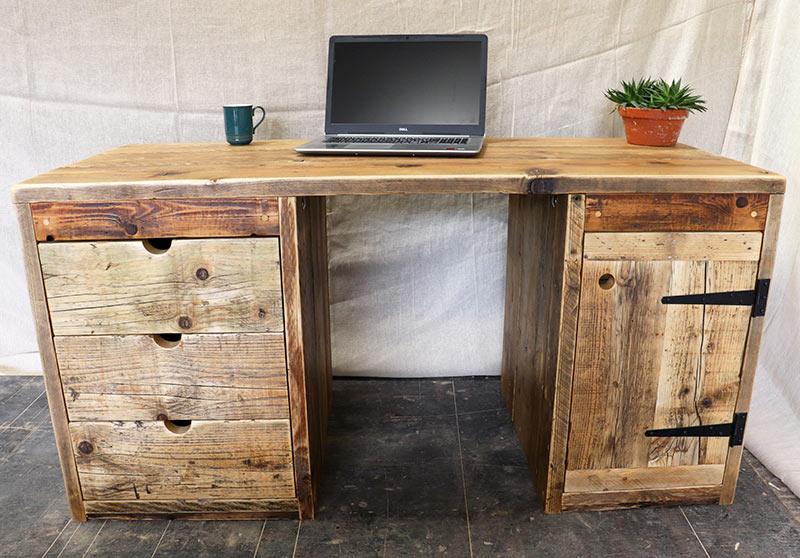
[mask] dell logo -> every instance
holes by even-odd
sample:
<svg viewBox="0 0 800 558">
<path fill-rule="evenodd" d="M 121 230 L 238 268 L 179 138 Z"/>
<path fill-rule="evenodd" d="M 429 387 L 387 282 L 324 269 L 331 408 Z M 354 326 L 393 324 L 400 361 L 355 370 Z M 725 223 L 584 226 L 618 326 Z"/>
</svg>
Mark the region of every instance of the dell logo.
<svg viewBox="0 0 800 558">
<path fill-rule="evenodd" d="M 399 131 L 402 132 L 408 132 L 408 128 L 400 127 L 399 126 Z"/>
</svg>

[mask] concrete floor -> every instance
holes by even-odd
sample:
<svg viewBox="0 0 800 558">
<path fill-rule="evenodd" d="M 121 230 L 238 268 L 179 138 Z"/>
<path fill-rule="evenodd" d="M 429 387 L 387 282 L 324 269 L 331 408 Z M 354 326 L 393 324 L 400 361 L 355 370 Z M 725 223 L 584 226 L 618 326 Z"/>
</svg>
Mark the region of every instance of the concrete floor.
<svg viewBox="0 0 800 558">
<path fill-rule="evenodd" d="M 737 500 L 733 506 L 691 506 L 543 516 L 495 378 L 470 378 L 450 380 L 335 380 L 327 463 L 317 521 L 282 520 L 233 522 L 147 521 L 95 521 L 79 524 L 69 519 L 41 377 L 0 377 L 0 557 L 77 556 L 154 557 L 245 556 L 397 556 L 420 555 L 479 556 L 742 556 L 800 556 L 800 506 L 795 498 L 748 453 L 743 463 Z"/>
</svg>

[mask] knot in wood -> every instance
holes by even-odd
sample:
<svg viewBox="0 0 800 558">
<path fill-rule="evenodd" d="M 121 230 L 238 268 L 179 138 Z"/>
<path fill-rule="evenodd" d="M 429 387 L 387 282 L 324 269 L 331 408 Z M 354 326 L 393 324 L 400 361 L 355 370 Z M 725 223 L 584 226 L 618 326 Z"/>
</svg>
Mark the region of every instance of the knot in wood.
<svg viewBox="0 0 800 558">
<path fill-rule="evenodd" d="M 192 326 L 192 319 L 187 316 L 181 316 L 180 318 L 179 316 L 178 324 L 180 328 L 185 329 L 190 329 Z"/>
<path fill-rule="evenodd" d="M 78 445 L 78 450 L 83 454 L 87 455 L 93 452 L 93 446 L 90 442 L 83 440 L 85 441 L 81 441 Z"/>
<path fill-rule="evenodd" d="M 209 273 L 207 269 L 202 267 L 197 269 L 195 274 L 196 276 L 199 280 L 204 280 L 208 279 L 209 275 Z"/>
</svg>

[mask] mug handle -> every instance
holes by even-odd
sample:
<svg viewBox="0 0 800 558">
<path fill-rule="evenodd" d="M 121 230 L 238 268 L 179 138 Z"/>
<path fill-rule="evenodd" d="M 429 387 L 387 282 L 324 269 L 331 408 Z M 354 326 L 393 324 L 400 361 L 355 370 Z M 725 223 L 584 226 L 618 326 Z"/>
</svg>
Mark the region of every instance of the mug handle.
<svg viewBox="0 0 800 558">
<path fill-rule="evenodd" d="M 255 106 L 252 110 L 252 115 L 254 116 L 257 110 L 261 109 L 262 115 L 260 119 L 253 127 L 253 133 L 255 133 L 256 128 L 264 121 L 265 117 L 265 111 L 263 107 L 259 106 Z"/>
</svg>

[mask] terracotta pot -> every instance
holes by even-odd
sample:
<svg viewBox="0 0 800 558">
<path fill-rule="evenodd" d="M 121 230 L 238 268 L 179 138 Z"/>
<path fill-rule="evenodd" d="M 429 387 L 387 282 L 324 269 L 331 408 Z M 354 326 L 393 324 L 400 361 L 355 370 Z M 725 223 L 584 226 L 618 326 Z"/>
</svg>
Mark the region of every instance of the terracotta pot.
<svg viewBox="0 0 800 558">
<path fill-rule="evenodd" d="M 688 116 L 688 111 L 684 109 L 671 109 L 667 110 L 639 108 L 619 107 L 618 111 L 623 120 L 627 140 L 629 144 L 664 147 L 672 146 L 676 144 L 684 122 Z"/>
</svg>

